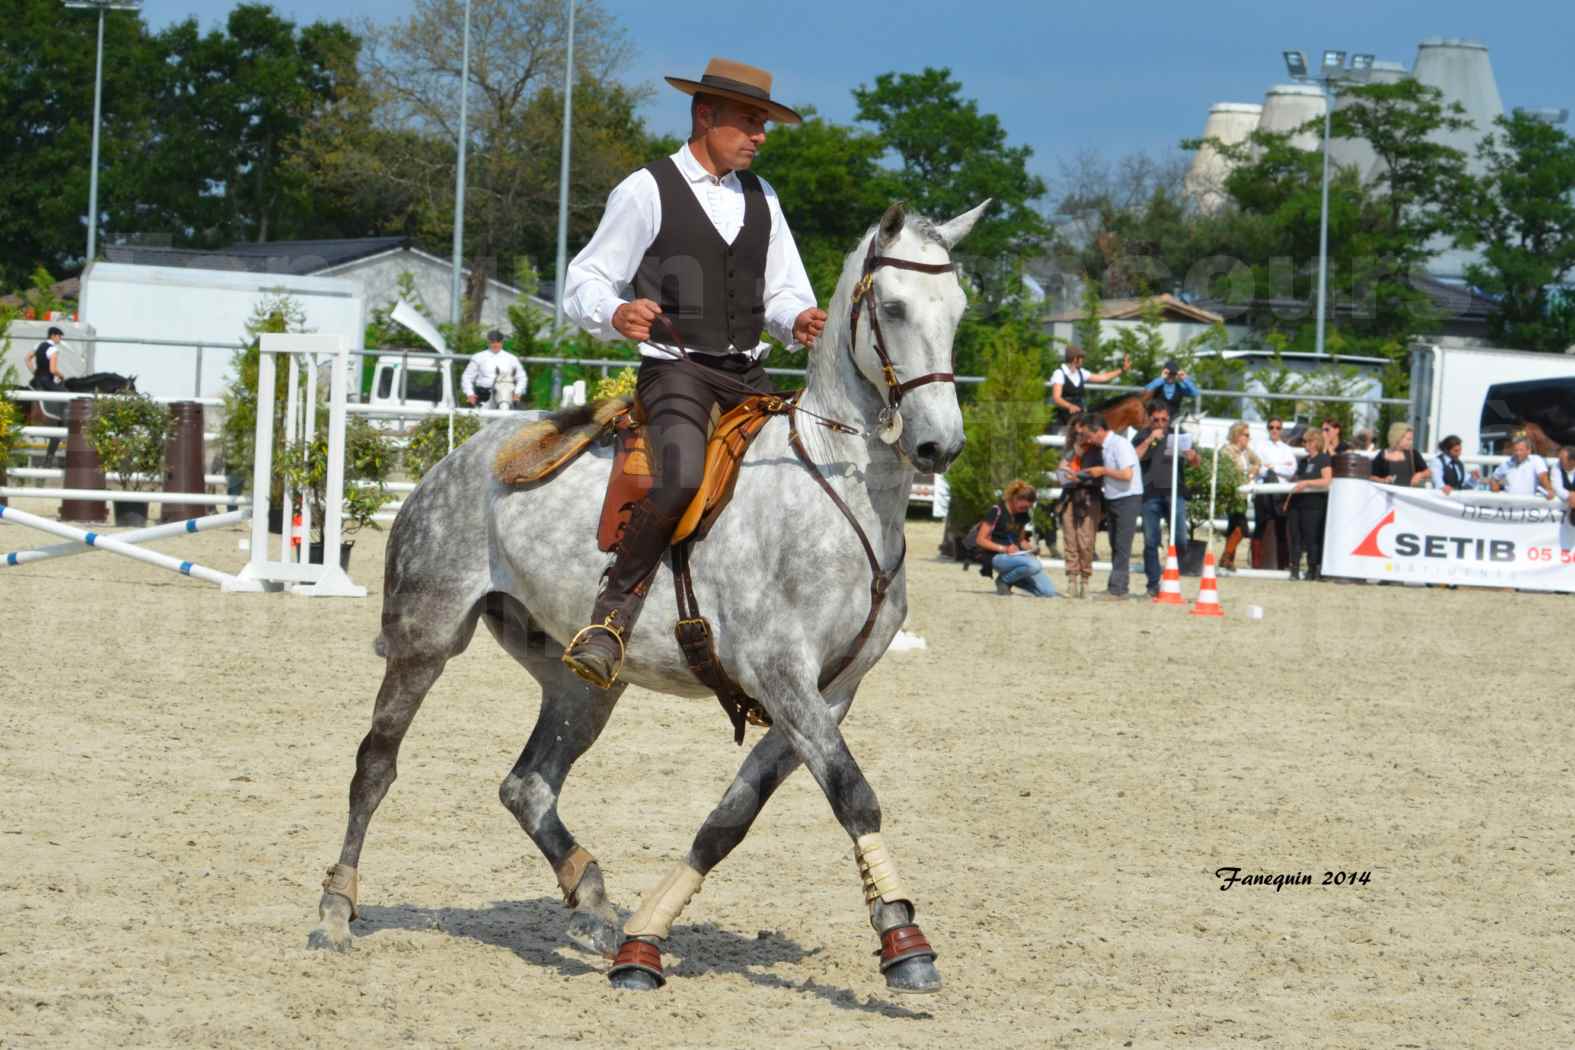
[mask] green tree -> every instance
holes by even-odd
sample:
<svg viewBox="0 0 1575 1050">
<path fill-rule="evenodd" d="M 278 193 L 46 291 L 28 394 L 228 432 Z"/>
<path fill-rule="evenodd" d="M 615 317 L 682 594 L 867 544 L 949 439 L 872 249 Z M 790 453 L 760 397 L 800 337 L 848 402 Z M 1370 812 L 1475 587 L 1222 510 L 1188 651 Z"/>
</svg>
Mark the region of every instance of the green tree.
<svg viewBox="0 0 1575 1050">
<path fill-rule="evenodd" d="M 767 178 L 778 193 L 818 301 L 828 302 L 841 273 L 844 258 L 861 236 L 904 191 L 896 176 L 879 164 L 887 145 L 879 136 L 824 120 L 806 107 L 804 124 L 771 128 L 754 169 Z"/>
<path fill-rule="evenodd" d="M 0 287 L 16 286 L 39 264 L 57 273 L 79 270 L 86 245 L 85 219 L 88 202 L 97 24 L 95 12 L 64 9 L 58 0 L 8 0 L 2 8 L 9 43 L 0 52 L 0 158 L 4 158 L 5 193 L 0 193 Z M 157 60 L 139 15 L 111 11 L 106 16 L 99 199 L 102 215 L 100 236 L 120 228 L 137 195 L 129 190 L 127 163 L 142 151 L 149 118 L 145 86 L 157 73 Z"/>
<path fill-rule="evenodd" d="M 951 495 L 946 527 L 948 535 L 960 533 L 979 520 L 1009 481 L 1020 478 L 1042 486 L 1054 462 L 1054 453 L 1036 443 L 1050 416 L 1044 395 L 1044 378 L 1035 352 L 1022 346 L 1016 326 L 1007 325 L 992 333 L 984 348 L 985 379 L 972 403 L 964 407 L 965 448 L 946 476 Z"/>
<path fill-rule="evenodd" d="M 967 237 L 966 254 L 970 276 L 979 283 L 985 308 L 991 312 L 1019 293 L 1023 264 L 1043 252 L 1053 237 L 1049 226 L 1034 205 L 1047 193 L 1044 181 L 1027 170 L 1032 148 L 1008 146 L 1006 132 L 997 115 L 980 112 L 977 101 L 962 97 L 962 87 L 947 68 L 927 68 L 919 73 L 885 73 L 876 77 L 873 86 L 854 89 L 858 119 L 872 125 L 898 160 L 897 186 L 914 209 L 941 222 L 974 207 L 989 197 L 995 203 Z"/>
<path fill-rule="evenodd" d="M 1500 303 L 1490 323 L 1497 342 L 1521 349 L 1560 352 L 1575 344 L 1575 303 L 1557 287 L 1569 283 L 1575 265 L 1575 141 L 1561 128 L 1518 112 L 1498 120 L 1498 130 L 1484 140 L 1477 151 L 1486 169 L 1481 176 L 1466 179 L 1454 230 L 1458 245 L 1481 248 L 1483 263 L 1467 266 L 1467 280 Z"/>
</svg>

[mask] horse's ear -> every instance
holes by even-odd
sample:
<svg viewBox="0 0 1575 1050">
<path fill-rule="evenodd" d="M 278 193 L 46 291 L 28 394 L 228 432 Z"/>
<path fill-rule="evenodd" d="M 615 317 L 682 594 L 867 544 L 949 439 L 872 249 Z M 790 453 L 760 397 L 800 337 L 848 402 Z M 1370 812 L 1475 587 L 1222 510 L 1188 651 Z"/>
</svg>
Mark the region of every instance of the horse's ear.
<svg viewBox="0 0 1575 1050">
<path fill-rule="evenodd" d="M 978 220 L 994 199 L 988 198 L 974 208 L 937 227 L 937 232 L 949 250 L 969 233 Z"/>
<path fill-rule="evenodd" d="M 878 235 L 882 244 L 887 245 L 893 242 L 901 233 L 905 225 L 906 217 L 905 202 L 899 201 L 891 205 L 880 219 Z"/>
</svg>

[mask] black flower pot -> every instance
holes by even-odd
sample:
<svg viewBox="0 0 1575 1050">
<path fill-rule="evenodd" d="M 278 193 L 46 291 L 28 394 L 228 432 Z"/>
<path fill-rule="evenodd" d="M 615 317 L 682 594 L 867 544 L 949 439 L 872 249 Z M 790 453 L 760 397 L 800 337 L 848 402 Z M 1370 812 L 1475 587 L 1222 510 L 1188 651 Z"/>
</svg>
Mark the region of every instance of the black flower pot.
<svg viewBox="0 0 1575 1050">
<path fill-rule="evenodd" d="M 149 505 L 147 502 L 138 502 L 118 501 L 114 503 L 113 517 L 114 524 L 119 527 L 141 527 L 147 525 Z"/>
<path fill-rule="evenodd" d="M 283 507 L 275 503 L 270 503 L 268 514 L 268 532 L 278 536 L 283 534 L 284 511 Z"/>
<path fill-rule="evenodd" d="M 355 541 L 345 541 L 340 544 L 340 566 L 343 571 L 348 572 L 352 549 Z M 324 544 L 321 540 L 309 543 L 308 557 L 311 562 L 320 564 L 323 560 Z"/>
</svg>

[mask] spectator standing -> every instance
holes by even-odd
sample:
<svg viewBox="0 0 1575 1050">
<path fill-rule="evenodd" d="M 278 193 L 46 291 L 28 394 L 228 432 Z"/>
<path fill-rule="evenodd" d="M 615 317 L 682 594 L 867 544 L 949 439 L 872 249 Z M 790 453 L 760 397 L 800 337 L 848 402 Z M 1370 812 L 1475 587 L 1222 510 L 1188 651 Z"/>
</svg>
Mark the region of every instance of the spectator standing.
<svg viewBox="0 0 1575 1050">
<path fill-rule="evenodd" d="M 1575 446 L 1567 446 L 1560 447 L 1555 463 L 1550 465 L 1550 479 L 1552 483 L 1554 499 L 1570 509 L 1566 519 L 1569 525 L 1575 525 Z"/>
<path fill-rule="evenodd" d="M 1062 489 L 1060 510 L 1069 598 L 1087 598 L 1087 582 L 1091 576 L 1095 541 L 1104 512 L 1101 490 L 1102 482 L 1090 476 L 1089 470 L 1102 462 L 1083 422 L 1085 416 L 1074 416 L 1067 429 L 1067 444 L 1057 471 L 1057 480 Z"/>
<path fill-rule="evenodd" d="M 464 371 L 461 383 L 463 392 L 469 405 L 486 404 L 491 401 L 496 384 L 500 378 L 512 375 L 514 382 L 514 392 L 509 407 L 513 407 L 526 392 L 527 377 L 521 362 L 511 353 L 503 349 L 503 334 L 494 329 L 488 335 L 489 348 L 474 355 Z"/>
<path fill-rule="evenodd" d="M 1279 554 L 1289 548 L 1283 497 L 1264 494 L 1254 496 L 1254 505 L 1256 524 L 1254 540 L 1264 544 L 1268 567 L 1277 567 Z M 1299 462 L 1294 449 L 1283 440 L 1284 423 L 1279 417 L 1271 417 L 1266 424 L 1267 438 L 1256 450 L 1263 471 L 1257 479 L 1266 483 L 1289 482 L 1294 476 Z"/>
<path fill-rule="evenodd" d="M 1352 451 L 1351 446 L 1341 440 L 1343 425 L 1338 419 L 1331 417 L 1324 417 L 1320 427 L 1323 439 L 1324 450 L 1330 457 Z"/>
<path fill-rule="evenodd" d="M 1183 414 L 1183 399 L 1189 397 L 1197 397 L 1199 392 L 1195 385 L 1173 357 L 1164 363 L 1162 375 L 1146 384 L 1145 389 L 1153 395 L 1153 399 L 1164 403 L 1168 410 L 1172 419 L 1180 419 Z"/>
<path fill-rule="evenodd" d="M 1246 422 L 1237 422 L 1230 427 L 1227 436 L 1227 442 L 1222 452 L 1235 466 L 1243 483 L 1249 483 L 1260 476 L 1263 468 L 1262 462 L 1251 446 L 1250 428 Z M 1244 511 L 1232 511 L 1227 522 L 1227 537 L 1220 568 L 1235 571 L 1235 552 L 1245 535 L 1247 520 Z"/>
<path fill-rule="evenodd" d="M 1095 411 L 1084 418 L 1091 442 L 1101 449 L 1102 465 L 1088 469 L 1090 477 L 1102 479 L 1102 495 L 1113 522 L 1112 537 L 1112 567 L 1104 597 L 1109 601 L 1128 598 L 1132 544 L 1140 514 L 1143 489 L 1139 460 L 1130 441 L 1109 429 L 1103 416 Z"/>
<path fill-rule="evenodd" d="M 1459 490 L 1478 489 L 1482 483 L 1480 472 L 1474 468 L 1468 473 L 1465 466 L 1460 460 L 1462 441 L 1457 435 L 1448 435 L 1439 444 L 1439 453 L 1429 466 L 1433 486 L 1446 494 Z"/>
<path fill-rule="evenodd" d="M 1530 496 L 1542 493 L 1552 495 L 1554 491 L 1546 462 L 1539 456 L 1531 454 L 1529 440 L 1524 436 L 1517 436 L 1512 445 L 1510 459 L 1499 465 L 1490 476 L 1491 491 Z"/>
<path fill-rule="evenodd" d="M 1332 477 L 1332 457 L 1324 451 L 1324 439 L 1322 430 L 1309 428 L 1304 435 L 1304 447 L 1308 455 L 1298 462 L 1294 480 L 1294 489 L 1285 502 L 1290 521 L 1289 537 L 1290 549 L 1290 579 L 1300 580 L 1299 563 L 1303 553 L 1307 554 L 1308 564 L 1306 579 L 1314 581 L 1321 579 L 1321 560 L 1328 502 L 1328 491 Z"/>
<path fill-rule="evenodd" d="M 1002 501 L 993 507 L 978 524 L 975 541 L 980 549 L 992 554 L 992 567 L 996 574 L 996 592 L 1001 595 L 1010 595 L 1012 586 L 1019 586 L 1039 597 L 1056 597 L 1056 591 L 1026 536 L 1031 510 L 1038 498 L 1034 488 L 1024 480 L 1013 480 L 1004 489 Z"/>
<path fill-rule="evenodd" d="M 1178 491 L 1172 492 L 1172 474 L 1178 452 L 1189 465 L 1197 465 L 1199 457 L 1191 445 L 1191 436 L 1173 430 L 1171 412 L 1161 403 L 1155 403 L 1151 408 L 1148 426 L 1136 443 L 1135 450 L 1142 468 L 1143 494 L 1141 509 L 1144 540 L 1143 560 L 1148 594 L 1152 597 L 1158 594 L 1163 567 L 1161 555 L 1161 522 L 1169 522 L 1172 545 L 1180 546 L 1176 538 L 1179 532 L 1183 532 L 1186 520 L 1186 493 L 1184 480 L 1177 471 Z"/>
<path fill-rule="evenodd" d="M 1388 447 L 1372 459 L 1372 480 L 1409 487 L 1420 487 L 1430 480 L 1428 468 L 1420 453 L 1414 447 L 1414 432 L 1409 423 L 1398 421 L 1390 426 L 1388 433 Z"/>
<path fill-rule="evenodd" d="M 1080 346 L 1068 345 L 1065 352 L 1065 362 L 1054 371 L 1050 380 L 1051 403 L 1055 411 L 1054 421 L 1059 424 L 1068 423 L 1072 417 L 1085 411 L 1087 403 L 1086 383 L 1105 383 L 1117 378 L 1130 367 L 1129 357 L 1123 357 L 1122 365 L 1118 368 L 1100 373 L 1090 373 L 1082 368 L 1086 353 Z"/>
</svg>

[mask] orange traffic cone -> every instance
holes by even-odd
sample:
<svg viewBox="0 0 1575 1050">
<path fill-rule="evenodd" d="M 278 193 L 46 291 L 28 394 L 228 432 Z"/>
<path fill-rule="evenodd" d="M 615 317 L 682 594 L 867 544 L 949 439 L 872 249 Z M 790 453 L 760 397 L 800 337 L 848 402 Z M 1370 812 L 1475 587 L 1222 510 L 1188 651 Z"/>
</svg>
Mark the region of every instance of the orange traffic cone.
<svg viewBox="0 0 1575 1050">
<path fill-rule="evenodd" d="M 1200 616 L 1223 617 L 1224 613 L 1218 597 L 1217 579 L 1214 554 L 1210 551 L 1205 554 L 1201 583 L 1197 599 L 1191 611 L 1191 615 Z"/>
<path fill-rule="evenodd" d="M 300 512 L 295 512 L 292 517 L 291 528 L 291 545 L 293 550 L 298 551 L 302 543 L 304 530 L 302 516 Z"/>
<path fill-rule="evenodd" d="M 1179 562 L 1175 545 L 1170 545 L 1167 550 L 1167 556 L 1158 594 L 1153 599 L 1154 603 L 1165 604 L 1185 605 L 1180 586 Z"/>
</svg>

